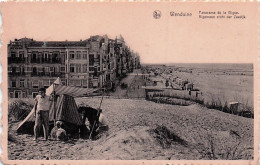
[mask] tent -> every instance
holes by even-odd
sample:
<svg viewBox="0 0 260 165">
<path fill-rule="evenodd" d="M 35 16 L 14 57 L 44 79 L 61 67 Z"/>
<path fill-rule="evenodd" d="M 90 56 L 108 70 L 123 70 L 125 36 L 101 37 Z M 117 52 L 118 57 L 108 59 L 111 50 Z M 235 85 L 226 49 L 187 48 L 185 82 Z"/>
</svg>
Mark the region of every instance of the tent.
<svg viewBox="0 0 260 165">
<path fill-rule="evenodd" d="M 54 119 L 63 121 L 68 125 L 79 126 L 83 124 L 82 118 L 78 112 L 78 110 L 74 97 L 92 93 L 97 90 L 85 88 L 72 87 L 60 85 L 59 82 L 59 77 L 46 91 L 46 95 L 50 95 L 55 89 L 55 94 L 58 96 L 56 100 L 55 98 L 55 103 L 51 101 L 49 117 L 50 123 L 54 124 Z M 33 127 L 35 120 L 34 114 L 35 112 L 34 108 L 33 108 L 27 117 L 18 125 L 17 132 L 24 133 L 33 133 Z M 55 109 L 54 107 L 55 104 Z"/>
<path fill-rule="evenodd" d="M 51 95 L 55 89 L 55 94 L 58 95 L 62 95 L 64 94 L 69 95 L 73 97 L 77 97 L 85 95 L 88 95 L 93 93 L 99 90 L 98 88 L 85 88 L 77 87 L 67 86 L 61 85 L 60 80 L 60 78 L 56 78 L 58 79 L 50 86 L 46 89 L 46 95 Z"/>
</svg>

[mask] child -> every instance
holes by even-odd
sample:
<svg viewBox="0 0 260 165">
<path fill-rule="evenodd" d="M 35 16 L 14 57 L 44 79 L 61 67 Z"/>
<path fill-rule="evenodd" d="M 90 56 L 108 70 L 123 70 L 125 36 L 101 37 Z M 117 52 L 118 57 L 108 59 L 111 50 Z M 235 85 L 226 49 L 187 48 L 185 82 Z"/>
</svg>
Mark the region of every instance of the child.
<svg viewBox="0 0 260 165">
<path fill-rule="evenodd" d="M 67 136 L 66 132 L 63 128 L 63 122 L 61 121 L 57 121 L 56 126 L 57 124 L 56 138 L 56 140 L 63 141 L 67 140 Z"/>
</svg>

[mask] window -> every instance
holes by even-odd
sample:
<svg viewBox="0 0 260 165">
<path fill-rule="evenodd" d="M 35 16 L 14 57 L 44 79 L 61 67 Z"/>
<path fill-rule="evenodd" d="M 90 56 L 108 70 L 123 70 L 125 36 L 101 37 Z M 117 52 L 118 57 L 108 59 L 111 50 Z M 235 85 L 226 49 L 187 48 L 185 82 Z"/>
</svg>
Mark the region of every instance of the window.
<svg viewBox="0 0 260 165">
<path fill-rule="evenodd" d="M 16 87 L 16 81 L 12 81 L 12 87 Z"/>
<path fill-rule="evenodd" d="M 88 80 L 82 80 L 82 83 L 83 87 L 87 87 L 88 85 Z"/>
<path fill-rule="evenodd" d="M 21 73 L 24 74 L 25 72 L 25 67 L 22 66 L 20 69 L 21 69 Z"/>
<path fill-rule="evenodd" d="M 81 66 L 82 65 L 78 64 L 76 66 L 76 71 L 77 73 L 81 73 Z"/>
<path fill-rule="evenodd" d="M 89 73 L 89 77 L 92 78 L 93 78 L 94 74 L 95 73 Z"/>
<path fill-rule="evenodd" d="M 75 68 L 74 64 L 71 64 L 70 67 L 70 72 L 74 73 L 75 72 Z"/>
<path fill-rule="evenodd" d="M 91 54 L 89 56 L 89 65 L 92 66 L 94 65 L 94 56 L 95 55 Z"/>
<path fill-rule="evenodd" d="M 43 56 L 43 60 L 41 61 L 46 62 L 49 60 L 49 56 L 48 52 L 44 52 Z"/>
<path fill-rule="evenodd" d="M 24 80 L 20 80 L 20 87 L 24 87 Z"/>
<path fill-rule="evenodd" d="M 20 91 L 16 91 L 14 92 L 15 94 L 15 98 L 21 98 L 21 96 L 22 92 Z"/>
<path fill-rule="evenodd" d="M 81 87 L 81 80 L 75 80 L 75 86 L 80 87 Z"/>
<path fill-rule="evenodd" d="M 50 72 L 50 68 L 49 67 L 45 67 L 45 72 L 47 72 L 45 73 Z"/>
<path fill-rule="evenodd" d="M 19 58 L 23 59 L 24 57 L 24 51 L 20 51 L 19 54 Z"/>
<path fill-rule="evenodd" d="M 83 51 L 83 59 L 87 59 L 87 51 Z"/>
<path fill-rule="evenodd" d="M 53 60 L 52 58 L 53 62 L 57 62 L 59 57 L 59 52 L 53 52 Z"/>
<path fill-rule="evenodd" d="M 27 67 L 26 68 L 26 72 L 31 72 L 31 67 L 29 66 Z"/>
<path fill-rule="evenodd" d="M 32 60 L 35 61 L 36 61 L 37 55 L 36 51 L 35 53 L 34 51 L 32 54 Z"/>
<path fill-rule="evenodd" d="M 61 84 L 64 85 L 66 85 L 66 81 L 65 80 L 61 80 Z"/>
<path fill-rule="evenodd" d="M 38 92 L 32 92 L 32 97 L 35 98 L 38 94 Z"/>
<path fill-rule="evenodd" d="M 83 73 L 87 73 L 87 64 L 83 64 Z"/>
<path fill-rule="evenodd" d="M 81 52 L 79 51 L 77 51 L 77 59 L 81 59 Z"/>
<path fill-rule="evenodd" d="M 8 69 L 8 73 L 11 73 L 12 71 L 12 67 L 9 66 Z"/>
<path fill-rule="evenodd" d="M 61 72 L 65 72 L 65 67 L 62 66 L 60 69 Z"/>
<path fill-rule="evenodd" d="M 50 86 L 49 80 L 43 80 L 43 85 L 46 89 L 47 88 Z"/>
<path fill-rule="evenodd" d="M 12 73 L 16 73 L 16 67 L 12 67 Z"/>
<path fill-rule="evenodd" d="M 37 73 L 37 68 L 35 67 L 34 66 L 32 71 L 34 75 L 35 74 Z"/>
<path fill-rule="evenodd" d="M 33 82 L 32 80 L 32 84 L 33 88 L 38 88 L 39 86 L 39 81 L 38 80 L 34 80 Z"/>
<path fill-rule="evenodd" d="M 70 59 L 74 59 L 74 55 L 75 57 L 74 51 L 70 51 L 69 53 L 70 55 Z"/>
<path fill-rule="evenodd" d="M 73 80 L 69 80 L 69 86 L 74 86 L 74 81 Z"/>
<path fill-rule="evenodd" d="M 100 55 L 98 53 L 97 57 L 96 62 L 100 63 Z"/>
<path fill-rule="evenodd" d="M 50 67 L 50 72 L 54 72 L 54 67 Z"/>
<path fill-rule="evenodd" d="M 89 67 L 89 71 L 94 71 L 95 70 L 94 67 Z"/>
<path fill-rule="evenodd" d="M 21 69 L 22 68 L 16 67 L 16 72 L 19 73 Z"/>
<path fill-rule="evenodd" d="M 11 51 L 13 52 L 11 52 L 11 57 L 14 58 L 16 58 L 16 52 Z"/>
<path fill-rule="evenodd" d="M 55 72 L 60 72 L 60 67 L 58 66 L 56 66 Z"/>
<path fill-rule="evenodd" d="M 45 68 L 41 67 L 38 67 L 38 72 L 43 72 L 43 69 Z"/>
<path fill-rule="evenodd" d="M 13 98 L 13 92 L 10 92 L 9 94 L 9 98 Z"/>
</svg>

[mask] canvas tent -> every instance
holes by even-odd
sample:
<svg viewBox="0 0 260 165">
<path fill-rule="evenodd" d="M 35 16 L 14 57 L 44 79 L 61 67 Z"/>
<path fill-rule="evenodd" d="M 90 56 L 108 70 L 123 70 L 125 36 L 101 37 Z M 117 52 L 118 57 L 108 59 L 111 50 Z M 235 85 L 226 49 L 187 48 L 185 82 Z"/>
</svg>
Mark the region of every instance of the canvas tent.
<svg viewBox="0 0 260 165">
<path fill-rule="evenodd" d="M 55 94 L 58 96 L 56 100 L 55 98 L 55 103 L 52 101 L 50 106 L 50 110 L 49 117 L 50 123 L 53 123 L 54 119 L 56 119 L 56 121 L 60 120 L 72 125 L 79 126 L 83 124 L 80 114 L 78 112 L 77 106 L 74 97 L 92 93 L 97 90 L 82 88 L 64 86 L 59 84 L 59 78 L 46 90 L 46 94 L 49 95 L 55 90 Z M 35 119 L 34 114 L 35 113 L 34 109 L 32 109 L 28 116 L 18 125 L 17 132 L 29 133 L 33 133 L 33 127 Z M 55 108 L 54 107 L 55 104 Z"/>
<path fill-rule="evenodd" d="M 57 78 L 57 79 L 51 86 L 46 89 L 46 95 L 48 95 L 52 94 L 55 89 L 55 94 L 58 95 L 63 95 L 63 94 L 72 96 L 73 97 L 77 97 L 85 95 L 88 95 L 94 92 L 98 91 L 98 90 L 96 87 L 95 89 L 93 88 L 89 89 L 91 88 L 86 88 L 74 87 L 61 85 L 60 80 L 60 78 Z"/>
</svg>

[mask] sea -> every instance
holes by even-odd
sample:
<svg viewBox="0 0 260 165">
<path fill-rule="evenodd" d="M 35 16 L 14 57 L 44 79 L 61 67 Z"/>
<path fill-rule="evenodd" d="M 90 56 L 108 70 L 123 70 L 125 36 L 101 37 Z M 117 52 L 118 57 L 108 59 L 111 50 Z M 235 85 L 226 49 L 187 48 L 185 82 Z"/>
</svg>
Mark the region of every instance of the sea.
<svg viewBox="0 0 260 165">
<path fill-rule="evenodd" d="M 166 66 L 171 67 L 177 67 L 189 69 L 198 69 L 215 70 L 225 70 L 240 71 L 253 72 L 253 67 L 254 69 L 253 63 L 173 63 L 169 64 L 166 64 Z"/>
</svg>

